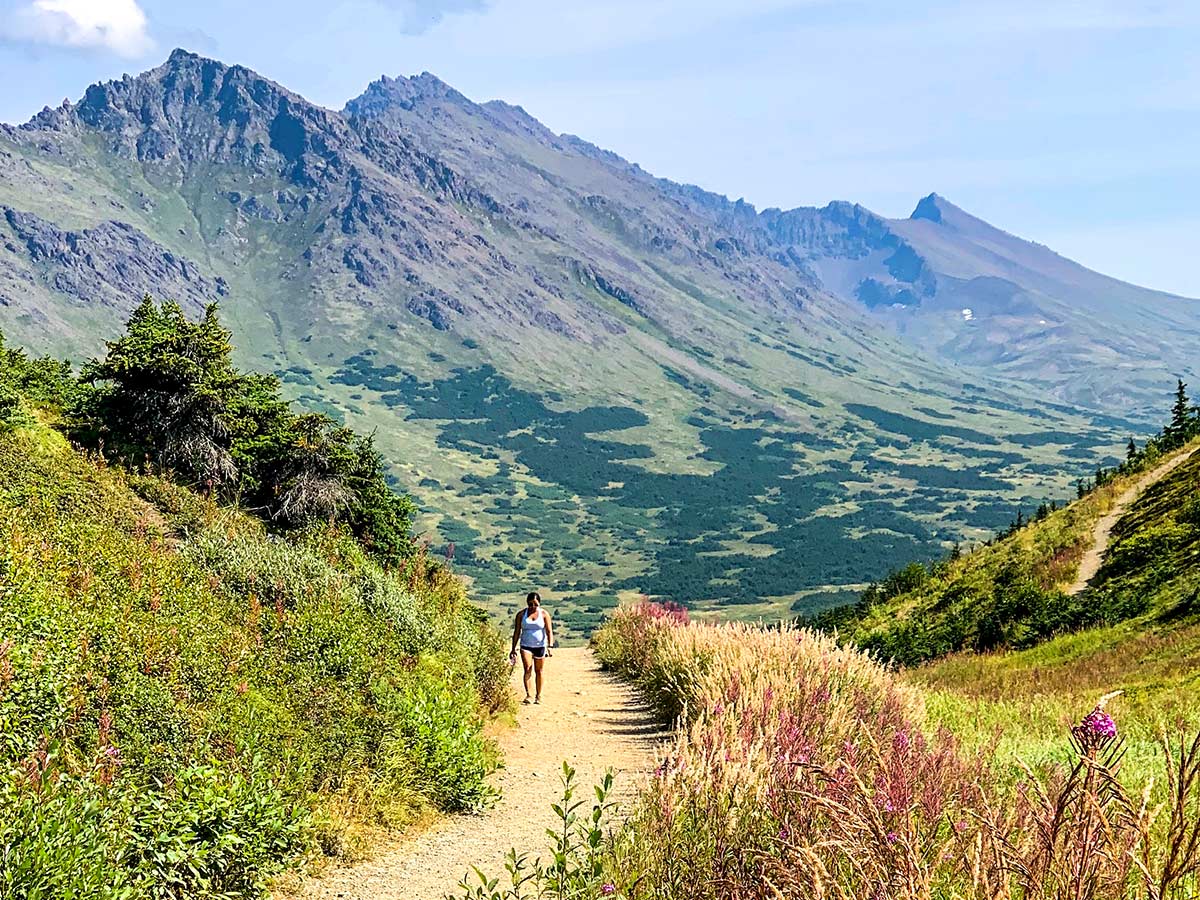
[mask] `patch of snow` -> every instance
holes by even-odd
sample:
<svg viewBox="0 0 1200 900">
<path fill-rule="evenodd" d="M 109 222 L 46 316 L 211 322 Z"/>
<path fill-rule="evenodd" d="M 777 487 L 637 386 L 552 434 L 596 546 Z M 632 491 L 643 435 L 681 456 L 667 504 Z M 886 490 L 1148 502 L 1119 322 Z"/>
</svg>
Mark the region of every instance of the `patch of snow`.
<svg viewBox="0 0 1200 900">
<path fill-rule="evenodd" d="M 961 310 L 961 314 L 964 321 L 969 321 L 973 320 L 974 316 L 973 310 L 970 308 L 964 308 Z"/>
</svg>

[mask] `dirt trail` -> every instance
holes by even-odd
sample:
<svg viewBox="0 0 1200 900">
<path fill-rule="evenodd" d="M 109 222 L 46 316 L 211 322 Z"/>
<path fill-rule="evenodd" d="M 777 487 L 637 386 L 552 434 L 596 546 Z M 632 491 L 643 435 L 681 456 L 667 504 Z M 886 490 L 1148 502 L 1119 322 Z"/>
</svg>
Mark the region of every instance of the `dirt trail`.
<svg viewBox="0 0 1200 900">
<path fill-rule="evenodd" d="M 1067 596 L 1078 594 L 1087 588 L 1099 570 L 1109 543 L 1112 530 L 1143 490 L 1166 476 L 1190 457 L 1191 451 L 1178 453 L 1144 474 L 1129 488 L 1118 497 L 1113 508 L 1097 522 L 1093 532 L 1093 544 L 1083 556 L 1076 579 L 1066 591 Z"/>
<path fill-rule="evenodd" d="M 560 648 L 546 663 L 547 679 L 541 705 L 518 706 L 518 727 L 500 737 L 506 766 L 493 778 L 503 797 L 496 807 L 482 815 L 446 818 L 414 838 L 380 852 L 373 860 L 354 866 L 336 869 L 308 882 L 292 896 L 305 900 L 441 900 L 448 893 L 454 893 L 461 878 L 476 864 L 488 875 L 504 876 L 504 855 L 513 847 L 547 858 L 545 829 L 555 823 L 550 804 L 561 797 L 560 771 L 563 760 L 575 767 L 581 791 L 576 796 L 586 800 L 608 767 L 616 771 L 618 794 L 629 795 L 653 760 L 655 747 L 665 735 L 633 690 L 614 676 L 601 672 L 597 661 L 587 648 Z M 514 689 L 522 696 L 519 665 L 513 675 Z"/>
</svg>

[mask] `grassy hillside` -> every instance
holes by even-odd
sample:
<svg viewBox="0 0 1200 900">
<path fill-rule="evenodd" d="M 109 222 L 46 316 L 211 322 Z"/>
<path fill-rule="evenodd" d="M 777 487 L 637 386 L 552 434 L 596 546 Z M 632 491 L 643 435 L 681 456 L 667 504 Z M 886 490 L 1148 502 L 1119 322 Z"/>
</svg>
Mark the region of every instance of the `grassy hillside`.
<svg viewBox="0 0 1200 900">
<path fill-rule="evenodd" d="M 896 571 L 867 590 L 856 604 L 831 611 L 815 620 L 820 626 L 838 629 L 846 639 L 907 666 L 965 649 L 984 651 L 1003 647 L 1026 648 L 1062 633 L 1137 617 L 1153 608 L 1157 579 L 1185 579 L 1190 570 L 1186 557 L 1196 535 L 1190 521 L 1194 514 L 1185 504 L 1192 464 L 1185 464 L 1138 502 L 1139 518 L 1120 521 L 1103 567 L 1089 590 L 1069 596 L 1065 589 L 1074 581 L 1084 552 L 1092 545 L 1095 526 L 1119 498 L 1155 467 L 1196 449 L 1195 442 L 1182 448 L 1163 444 L 1159 438 L 1112 471 L 1107 471 L 1076 500 L 1060 510 L 1042 506 L 1029 522 L 1013 523 L 1006 534 L 968 553 L 927 566 L 915 563 Z"/>
<path fill-rule="evenodd" d="M 418 551 L 384 570 L 342 526 L 319 525 L 281 535 L 269 532 L 260 519 L 221 505 L 155 475 L 130 473 L 73 447 L 51 424 L 56 368 L 5 350 L 0 368 L 0 810 L 0 896 L 103 898 L 257 896 L 270 876 L 311 852 L 352 853 L 364 828 L 405 825 L 427 809 L 459 810 L 488 802 L 492 751 L 481 736 L 481 713 L 504 702 L 502 647 L 447 571 Z"/>
<path fill-rule="evenodd" d="M 1129 610 L 1132 615 L 1114 624 L 1054 638 L 1033 648 L 1008 653 L 958 654 L 911 671 L 907 677 L 930 692 L 939 715 L 975 723 L 963 733 L 985 735 L 1002 719 L 1022 735 L 1008 749 L 1025 756 L 1044 755 L 1048 738 L 1070 712 L 1098 690 L 1124 692 L 1117 704 L 1131 717 L 1137 753 L 1152 755 L 1159 733 L 1178 724 L 1200 725 L 1196 673 L 1200 658 L 1200 476 L 1200 451 L 1189 447 L 1187 462 L 1145 492 L 1116 526 L 1106 559 L 1085 599 L 1103 608 Z"/>
</svg>

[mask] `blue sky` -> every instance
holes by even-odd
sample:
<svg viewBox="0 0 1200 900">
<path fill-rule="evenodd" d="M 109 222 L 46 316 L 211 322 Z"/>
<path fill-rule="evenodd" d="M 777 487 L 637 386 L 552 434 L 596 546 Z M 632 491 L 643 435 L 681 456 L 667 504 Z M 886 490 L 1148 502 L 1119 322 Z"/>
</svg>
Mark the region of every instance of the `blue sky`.
<svg viewBox="0 0 1200 900">
<path fill-rule="evenodd" d="M 918 198 L 932 190 L 1001 227 L 1049 246 L 1096 269 L 1140 284 L 1200 297 L 1200 10 L 1199 2 L 977 0 L 973 2 L 798 2 L 791 0 L 297 0 L 0 0 L 0 121 L 21 122 L 44 105 L 78 98 L 89 83 L 153 67 L 176 45 L 251 67 L 322 105 L 338 108 L 379 75 L 431 71 L 477 101 L 498 98 L 521 105 L 556 131 L 574 132 L 659 174 L 768 206 L 822 205 L 832 199 L 854 200 L 888 216 L 908 215 Z"/>
</svg>

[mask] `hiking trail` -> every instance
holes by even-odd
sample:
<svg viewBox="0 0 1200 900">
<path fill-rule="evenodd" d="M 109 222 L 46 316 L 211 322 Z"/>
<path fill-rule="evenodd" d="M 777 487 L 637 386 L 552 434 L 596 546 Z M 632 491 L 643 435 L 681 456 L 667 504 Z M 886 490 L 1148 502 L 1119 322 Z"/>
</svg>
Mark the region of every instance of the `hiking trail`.
<svg viewBox="0 0 1200 900">
<path fill-rule="evenodd" d="M 286 897 L 305 900 L 442 900 L 446 894 L 457 894 L 459 880 L 475 866 L 505 884 L 504 857 L 512 847 L 546 859 L 550 856 L 545 830 L 557 823 L 550 804 L 561 799 L 561 769 L 564 760 L 576 769 L 576 799 L 593 800 L 592 788 L 610 767 L 616 774 L 614 799 L 627 801 L 654 761 L 654 751 L 667 734 L 632 688 L 612 674 L 603 672 L 588 648 L 558 648 L 546 664 L 546 682 L 541 705 L 517 705 L 518 726 L 497 736 L 505 764 L 491 779 L 502 795 L 496 806 L 480 815 L 446 816 L 412 838 L 379 848 L 371 859 L 351 866 L 335 867 L 307 881 Z M 517 697 L 524 696 L 519 663 L 511 679 Z"/>
<path fill-rule="evenodd" d="M 1094 527 L 1092 545 L 1084 554 L 1075 580 L 1065 592 L 1070 597 L 1088 588 L 1101 567 L 1111 536 L 1112 530 L 1144 490 L 1168 475 L 1192 455 L 1189 449 L 1177 453 L 1144 474 L 1130 487 L 1117 498 L 1113 508 L 1098 521 Z"/>
</svg>

